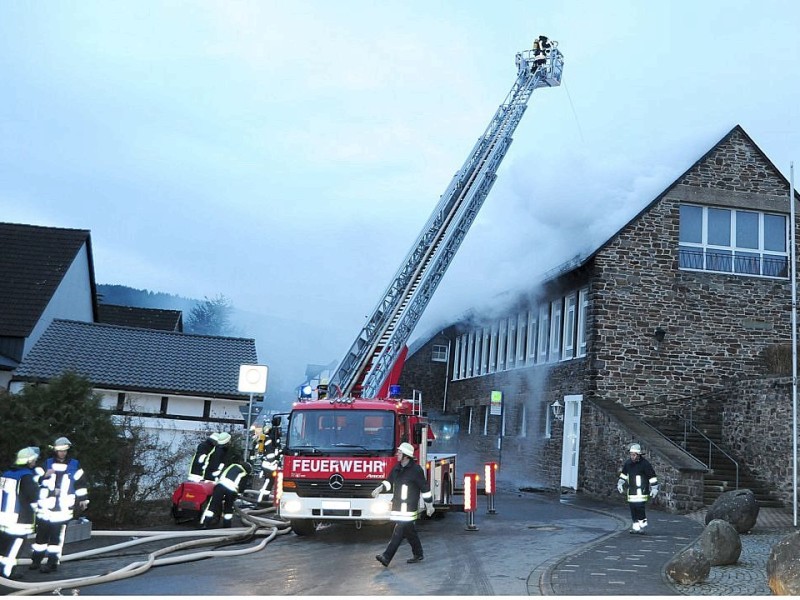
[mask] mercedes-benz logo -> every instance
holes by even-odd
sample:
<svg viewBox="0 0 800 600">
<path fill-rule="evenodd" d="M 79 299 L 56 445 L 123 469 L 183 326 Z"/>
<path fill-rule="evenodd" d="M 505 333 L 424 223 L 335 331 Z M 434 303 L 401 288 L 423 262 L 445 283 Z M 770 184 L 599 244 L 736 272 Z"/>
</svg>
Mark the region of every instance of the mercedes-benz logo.
<svg viewBox="0 0 800 600">
<path fill-rule="evenodd" d="M 338 474 L 333 474 L 329 479 L 329 485 L 331 489 L 335 490 L 339 490 L 343 487 L 344 483 L 344 479 L 342 475 Z"/>
</svg>

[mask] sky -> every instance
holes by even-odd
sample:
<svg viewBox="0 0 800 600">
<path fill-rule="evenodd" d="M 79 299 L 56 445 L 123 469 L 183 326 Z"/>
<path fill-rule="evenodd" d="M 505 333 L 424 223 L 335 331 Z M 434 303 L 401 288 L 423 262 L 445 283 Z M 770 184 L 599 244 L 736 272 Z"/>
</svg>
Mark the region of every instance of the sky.
<svg viewBox="0 0 800 600">
<path fill-rule="evenodd" d="M 256 340 L 261 363 L 277 365 L 284 380 L 302 379 L 306 363 L 326 364 L 342 358 L 393 277 L 440 197 L 516 79 L 515 55 L 542 33 L 557 41 L 565 63 L 561 87 L 535 90 L 493 187 L 410 341 L 472 308 L 497 304 L 505 292 L 531 288 L 540 274 L 600 245 L 739 123 L 786 177 L 800 156 L 800 80 L 798 76 L 800 4 L 774 0 L 564 1 L 505 0 L 311 1 L 96 1 L 26 2 L 10 0 L 0 4 L 0 221 L 91 230 L 96 281 L 201 299 L 222 294 L 257 320 L 284 324 Z M 316 338 L 298 346 L 297 336 Z"/>
</svg>

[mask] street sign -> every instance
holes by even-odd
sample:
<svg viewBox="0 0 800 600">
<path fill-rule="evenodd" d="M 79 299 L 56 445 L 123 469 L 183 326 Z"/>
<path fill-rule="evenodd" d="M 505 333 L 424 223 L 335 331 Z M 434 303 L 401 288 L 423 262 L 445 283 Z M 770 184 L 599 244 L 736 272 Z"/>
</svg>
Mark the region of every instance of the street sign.
<svg viewBox="0 0 800 600">
<path fill-rule="evenodd" d="M 263 407 L 260 405 L 252 405 L 250 413 L 252 417 L 257 417 L 261 412 Z M 238 407 L 240 412 L 243 417 L 247 417 L 248 413 L 248 405 L 243 405 Z"/>
<path fill-rule="evenodd" d="M 238 387 L 239 392 L 255 394 L 264 394 L 266 390 L 268 374 L 268 367 L 264 365 L 241 365 L 240 369 Z"/>
<path fill-rule="evenodd" d="M 502 391 L 492 391 L 491 394 L 490 411 L 490 415 L 502 415 L 502 400 L 503 396 Z"/>
</svg>

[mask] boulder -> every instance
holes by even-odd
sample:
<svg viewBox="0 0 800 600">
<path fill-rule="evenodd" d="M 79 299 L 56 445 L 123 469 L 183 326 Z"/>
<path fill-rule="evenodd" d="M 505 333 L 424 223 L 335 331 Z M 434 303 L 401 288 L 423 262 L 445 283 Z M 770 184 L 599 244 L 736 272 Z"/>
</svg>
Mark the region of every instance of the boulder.
<svg viewBox="0 0 800 600">
<path fill-rule="evenodd" d="M 712 520 L 721 519 L 726 521 L 735 527 L 738 533 L 745 533 L 751 530 L 756 523 L 759 511 L 759 505 L 752 491 L 748 489 L 741 489 L 721 494 L 707 511 L 705 518 L 705 525 L 709 524 Z"/>
<path fill-rule="evenodd" d="M 709 561 L 703 554 L 701 550 L 693 546 L 679 553 L 668 562 L 665 568 L 665 572 L 670 579 L 679 584 L 692 585 L 704 581 L 710 573 L 711 565 Z"/>
<path fill-rule="evenodd" d="M 800 532 L 795 531 L 778 542 L 771 550 L 766 566 L 768 585 L 774 595 L 800 595 Z"/>
<path fill-rule="evenodd" d="M 711 566 L 728 565 L 736 564 L 741 554 L 742 546 L 740 537 L 734 526 L 722 519 L 715 519 L 708 523 L 700 537 L 698 545 L 703 554 L 709 561 Z"/>
</svg>

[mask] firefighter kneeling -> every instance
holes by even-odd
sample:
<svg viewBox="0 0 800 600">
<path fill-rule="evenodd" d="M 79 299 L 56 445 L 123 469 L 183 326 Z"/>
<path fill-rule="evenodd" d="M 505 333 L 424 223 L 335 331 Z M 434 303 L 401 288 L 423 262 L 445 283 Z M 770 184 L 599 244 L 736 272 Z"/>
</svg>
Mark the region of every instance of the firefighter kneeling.
<svg viewBox="0 0 800 600">
<path fill-rule="evenodd" d="M 422 498 L 425 504 L 427 516 L 432 516 L 434 512 L 431 491 L 422 467 L 413 460 L 414 448 L 409 442 L 402 442 L 396 451 L 398 461 L 385 481 L 371 493 L 375 499 L 383 492 L 393 491 L 391 520 L 397 522 L 386 550 L 381 554 L 376 555 L 376 559 L 387 568 L 403 539 L 408 539 L 413 555 L 407 562 L 416 563 L 423 560 L 423 549 L 416 530 L 415 521 L 418 516 L 419 499 Z"/>
<path fill-rule="evenodd" d="M 219 477 L 215 486 L 208 506 L 203 514 L 200 527 L 206 529 L 222 515 L 222 528 L 228 528 L 232 525 L 234 502 L 245 487 L 252 469 L 248 463 L 240 464 L 235 463 L 228 466 Z"/>
</svg>

